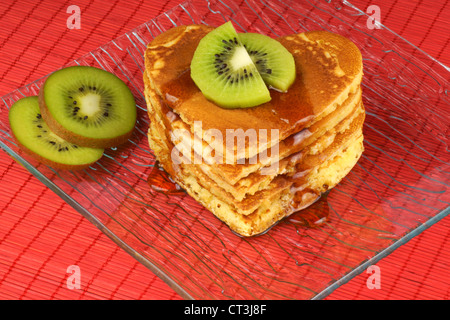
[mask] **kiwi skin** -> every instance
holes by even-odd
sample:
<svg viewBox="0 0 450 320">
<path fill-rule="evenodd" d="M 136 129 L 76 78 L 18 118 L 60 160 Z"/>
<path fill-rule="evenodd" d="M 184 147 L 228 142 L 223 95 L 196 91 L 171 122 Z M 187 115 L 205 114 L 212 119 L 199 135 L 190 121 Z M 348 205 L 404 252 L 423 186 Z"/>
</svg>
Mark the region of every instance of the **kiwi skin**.
<svg viewBox="0 0 450 320">
<path fill-rule="evenodd" d="M 39 105 L 41 114 L 48 127 L 59 136 L 64 139 L 78 145 L 83 147 L 98 148 L 103 148 L 103 149 L 117 146 L 126 142 L 131 136 L 134 130 L 134 127 L 128 132 L 120 136 L 113 138 L 107 138 L 103 139 L 99 138 L 91 138 L 79 135 L 68 130 L 56 121 L 52 116 L 49 111 L 45 101 L 44 90 L 45 85 L 42 85 L 39 91 L 38 97 L 39 101 Z"/>
</svg>

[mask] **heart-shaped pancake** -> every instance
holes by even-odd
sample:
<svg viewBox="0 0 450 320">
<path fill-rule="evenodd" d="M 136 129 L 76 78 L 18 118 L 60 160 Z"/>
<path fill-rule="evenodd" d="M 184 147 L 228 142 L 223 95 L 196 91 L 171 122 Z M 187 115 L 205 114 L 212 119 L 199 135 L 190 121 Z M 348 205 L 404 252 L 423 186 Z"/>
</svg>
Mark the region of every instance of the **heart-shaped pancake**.
<svg viewBox="0 0 450 320">
<path fill-rule="evenodd" d="M 151 121 L 148 135 L 150 145 L 161 165 L 182 188 L 239 234 L 249 236 L 264 232 L 282 218 L 311 204 L 324 192 L 332 188 L 341 181 L 357 162 L 363 151 L 363 139 L 362 130 L 365 114 L 361 99 L 362 59 L 359 49 L 347 38 L 325 31 L 314 31 L 286 36 L 277 39 L 294 57 L 296 68 L 296 79 L 287 92 L 271 91 L 271 101 L 253 108 L 241 109 L 224 109 L 205 98 L 190 77 L 190 64 L 198 42 L 214 28 L 204 25 L 177 26 L 158 36 L 148 45 L 145 55 L 144 85 L 149 117 Z M 244 143 L 227 143 L 227 137 L 230 133 L 244 132 Z M 233 155 L 233 162 L 226 161 L 228 153 Z M 175 160 L 173 154 L 185 156 Z M 235 136 L 230 140 L 237 141 L 240 136 Z"/>
</svg>

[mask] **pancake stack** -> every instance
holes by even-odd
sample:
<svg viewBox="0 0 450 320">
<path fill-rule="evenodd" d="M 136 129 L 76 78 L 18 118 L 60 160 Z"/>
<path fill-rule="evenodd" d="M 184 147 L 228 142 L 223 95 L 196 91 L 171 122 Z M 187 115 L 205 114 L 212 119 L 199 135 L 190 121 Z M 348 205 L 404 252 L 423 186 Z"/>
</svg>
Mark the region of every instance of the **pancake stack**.
<svg viewBox="0 0 450 320">
<path fill-rule="evenodd" d="M 224 109 L 206 99 L 190 77 L 190 63 L 198 43 L 213 28 L 205 25 L 178 26 L 158 36 L 148 45 L 145 55 L 144 85 L 150 123 L 148 134 L 149 144 L 159 162 L 178 185 L 241 236 L 251 236 L 263 233 L 281 219 L 314 203 L 323 193 L 337 185 L 355 165 L 363 152 L 363 126 L 365 114 L 361 98 L 362 62 L 360 51 L 351 41 L 339 35 L 323 31 L 314 31 L 277 38 L 293 55 L 296 67 L 296 80 L 286 93 L 271 90 L 271 101 L 256 107 L 244 109 Z"/>
</svg>

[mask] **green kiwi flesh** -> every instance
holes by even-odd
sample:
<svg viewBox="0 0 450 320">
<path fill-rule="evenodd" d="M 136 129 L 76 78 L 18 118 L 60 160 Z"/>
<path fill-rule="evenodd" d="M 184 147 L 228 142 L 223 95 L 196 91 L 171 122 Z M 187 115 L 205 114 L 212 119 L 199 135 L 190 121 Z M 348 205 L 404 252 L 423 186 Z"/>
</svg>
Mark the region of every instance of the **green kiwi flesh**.
<svg viewBox="0 0 450 320">
<path fill-rule="evenodd" d="M 17 141 L 20 148 L 40 161 L 56 168 L 69 169 L 83 169 L 97 161 L 102 157 L 104 150 L 102 149 L 81 147 L 63 139 L 50 130 L 41 115 L 37 96 L 33 96 L 20 99 L 11 106 L 9 113 L 9 120 L 12 132 Z"/>
<path fill-rule="evenodd" d="M 227 22 L 211 31 L 201 39 L 195 52 L 191 64 L 191 77 L 205 97 L 220 106 L 226 108 L 244 108 L 256 106 L 272 100 L 268 89 L 251 58 L 240 41 L 236 31 L 231 22 Z"/>
<path fill-rule="evenodd" d="M 256 33 L 239 33 L 238 35 L 240 40 L 246 49 L 256 66 L 266 84 L 271 88 L 284 92 L 286 92 L 295 80 L 296 76 L 296 71 L 294 59 L 291 53 L 279 42 L 265 35 Z"/>
<path fill-rule="evenodd" d="M 135 126 L 137 114 L 135 100 L 130 90 L 122 80 L 113 74 L 98 68 L 87 66 L 74 66 L 61 69 L 51 74 L 44 83 L 39 92 L 39 103 L 42 116 L 52 130 L 57 134 L 67 140 L 82 146 L 98 148 L 104 148 L 116 146 L 128 140 Z"/>
</svg>

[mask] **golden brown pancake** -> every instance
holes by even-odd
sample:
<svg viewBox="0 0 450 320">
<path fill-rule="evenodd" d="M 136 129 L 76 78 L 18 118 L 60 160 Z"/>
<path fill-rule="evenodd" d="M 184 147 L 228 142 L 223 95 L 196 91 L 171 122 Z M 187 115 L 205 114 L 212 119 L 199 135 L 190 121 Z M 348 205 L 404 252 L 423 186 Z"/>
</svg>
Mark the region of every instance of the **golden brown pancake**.
<svg viewBox="0 0 450 320">
<path fill-rule="evenodd" d="M 282 218 L 311 204 L 324 192 L 338 184 L 357 162 L 363 151 L 363 137 L 362 130 L 365 114 L 361 99 L 362 58 L 359 51 L 353 43 L 344 37 L 323 31 L 317 31 L 283 37 L 278 39 L 294 56 L 297 73 L 296 80 L 287 93 L 271 91 L 272 101 L 256 107 L 245 109 L 223 109 L 206 99 L 190 78 L 190 62 L 200 39 L 213 28 L 202 25 L 176 27 L 158 36 L 149 44 L 145 54 L 144 84 L 150 122 L 149 143 L 161 165 L 181 187 L 236 232 L 247 237 L 263 232 Z M 270 135 L 267 141 L 258 140 L 258 145 L 247 143 L 238 151 L 242 151 L 233 163 L 217 163 L 205 157 L 204 148 L 213 148 L 217 157 L 224 159 L 227 153 L 236 151 L 236 145 L 226 145 L 224 140 L 214 140 L 204 134 L 210 129 L 218 130 L 225 137 L 228 130 L 254 130 L 258 135 L 261 129 L 277 131 L 278 135 Z M 173 158 L 173 151 L 188 150 L 188 162 L 177 163 Z M 262 158 L 261 153 L 270 154 L 272 150 L 278 151 L 278 158 Z M 262 175 L 261 171 L 275 164 L 276 169 Z M 201 120 L 201 127 L 195 124 Z"/>
</svg>

